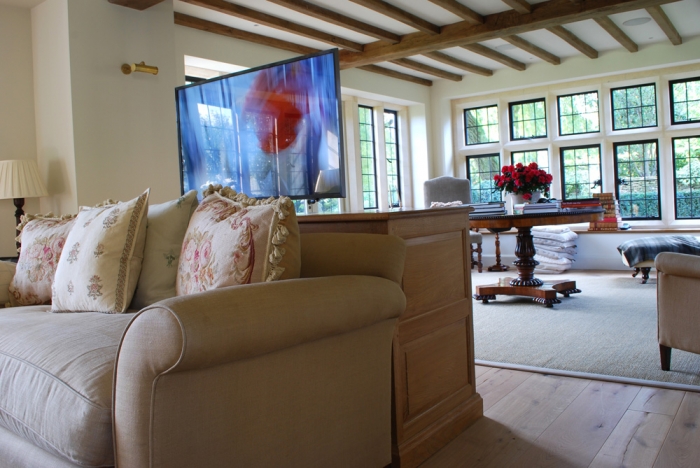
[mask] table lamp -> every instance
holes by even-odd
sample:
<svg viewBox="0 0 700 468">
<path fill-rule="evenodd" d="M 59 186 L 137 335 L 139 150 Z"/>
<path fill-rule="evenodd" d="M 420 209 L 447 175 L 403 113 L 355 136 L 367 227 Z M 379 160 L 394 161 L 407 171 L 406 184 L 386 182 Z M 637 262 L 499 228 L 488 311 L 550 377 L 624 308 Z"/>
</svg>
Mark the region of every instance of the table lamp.
<svg viewBox="0 0 700 468">
<path fill-rule="evenodd" d="M 33 160 L 6 160 L 0 162 L 0 199 L 14 199 L 16 225 L 20 224 L 20 218 L 24 213 L 23 209 L 25 198 L 48 196 L 48 193 L 39 173 L 38 164 Z M 16 248 L 20 247 L 19 241 Z"/>
</svg>

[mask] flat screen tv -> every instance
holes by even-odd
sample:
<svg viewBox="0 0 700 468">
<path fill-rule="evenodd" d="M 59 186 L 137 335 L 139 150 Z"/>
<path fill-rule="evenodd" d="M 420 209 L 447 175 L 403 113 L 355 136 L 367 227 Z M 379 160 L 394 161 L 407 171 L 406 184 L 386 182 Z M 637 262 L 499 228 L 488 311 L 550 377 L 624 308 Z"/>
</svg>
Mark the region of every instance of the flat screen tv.
<svg viewBox="0 0 700 468">
<path fill-rule="evenodd" d="M 195 188 L 199 193 L 210 184 L 228 186 L 251 197 L 287 196 L 293 199 L 341 198 L 345 196 L 345 186 L 338 57 L 336 49 L 263 66 L 176 88 L 176 97 L 180 153 L 181 185 L 183 193 Z"/>
</svg>

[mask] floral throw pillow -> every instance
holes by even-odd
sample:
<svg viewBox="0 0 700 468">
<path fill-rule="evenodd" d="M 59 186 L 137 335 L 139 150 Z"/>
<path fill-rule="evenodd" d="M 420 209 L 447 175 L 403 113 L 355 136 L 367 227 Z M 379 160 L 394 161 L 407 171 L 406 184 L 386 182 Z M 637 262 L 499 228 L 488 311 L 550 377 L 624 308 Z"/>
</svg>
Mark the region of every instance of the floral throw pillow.
<svg viewBox="0 0 700 468">
<path fill-rule="evenodd" d="M 299 233 L 294 206 L 288 197 L 263 200 L 252 199 L 229 188 L 211 187 L 204 193 L 205 198 L 192 215 L 182 247 L 180 257 L 176 287 L 177 295 L 184 295 L 227 286 L 247 284 L 300 277 L 300 252 Z"/>
<path fill-rule="evenodd" d="M 110 204 L 82 210 L 77 215 L 74 226 L 66 239 L 63 253 L 58 263 L 52 291 L 52 312 L 70 312 L 91 311 L 111 313 L 121 313 L 126 311 L 135 290 L 141 268 L 146 234 L 146 221 L 149 190 L 129 202 Z"/>
<path fill-rule="evenodd" d="M 9 286 L 9 305 L 16 306 L 47 304 L 51 302 L 51 286 L 53 282 L 57 266 L 67 237 L 75 221 L 75 215 L 68 215 L 61 217 L 56 217 L 52 214 L 45 215 L 24 215 L 18 228 L 20 232 L 19 240 L 21 244 L 20 253 L 15 274 Z"/>
</svg>

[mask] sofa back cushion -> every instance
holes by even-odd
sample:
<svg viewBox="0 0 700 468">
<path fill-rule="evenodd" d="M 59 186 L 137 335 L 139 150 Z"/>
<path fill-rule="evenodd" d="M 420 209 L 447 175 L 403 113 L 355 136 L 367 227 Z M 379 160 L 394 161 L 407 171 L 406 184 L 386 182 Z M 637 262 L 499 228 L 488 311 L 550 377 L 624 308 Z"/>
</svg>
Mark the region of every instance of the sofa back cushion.
<svg viewBox="0 0 700 468">
<path fill-rule="evenodd" d="M 300 254 L 299 233 L 294 206 L 288 197 L 264 200 L 255 200 L 229 189 L 222 190 L 205 193 L 206 197 L 192 215 L 182 247 L 178 269 L 176 288 L 178 296 L 226 286 L 246 284 L 300 277 Z"/>
<path fill-rule="evenodd" d="M 21 247 L 15 275 L 12 280 L 9 287 L 9 298 L 11 306 L 19 306 L 43 304 L 48 304 L 51 300 L 51 288 L 59 260 L 67 237 L 74 224 L 75 218 L 73 214 L 58 218 L 50 215 L 25 215 L 19 227 Z"/>
<path fill-rule="evenodd" d="M 149 190 L 129 202 L 112 204 L 80 211 L 73 227 L 66 240 L 65 249 L 58 263 L 52 291 L 52 311 L 91 311 L 113 313 L 123 313 L 130 303 L 137 283 L 141 267 L 146 234 L 146 220 Z"/>
<path fill-rule="evenodd" d="M 144 250 L 142 267 L 137 286 L 130 308 L 138 310 L 159 301 L 176 295 L 175 288 L 178 265 L 184 237 L 192 214 L 198 205 L 197 192 L 193 190 L 175 200 L 159 204 L 151 204 L 148 209 L 146 242 Z"/>
</svg>

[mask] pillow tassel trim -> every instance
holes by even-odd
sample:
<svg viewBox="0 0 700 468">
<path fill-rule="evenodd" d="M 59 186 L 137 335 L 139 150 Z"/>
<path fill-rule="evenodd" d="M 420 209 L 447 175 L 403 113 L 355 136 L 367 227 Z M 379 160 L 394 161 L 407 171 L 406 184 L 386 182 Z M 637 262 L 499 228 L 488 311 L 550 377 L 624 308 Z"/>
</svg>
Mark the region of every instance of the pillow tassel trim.
<svg viewBox="0 0 700 468">
<path fill-rule="evenodd" d="M 268 257 L 268 274 L 264 281 L 269 282 L 279 279 L 286 269 L 278 266 L 287 250 L 282 246 L 286 243 L 289 232 L 285 225 L 285 221 L 289 215 L 289 210 L 293 209 L 293 204 L 290 198 L 284 196 L 277 199 L 273 197 L 263 200 L 251 198 L 242 193 L 238 193 L 230 187 L 224 187 L 219 184 L 211 185 L 202 192 L 204 198 L 214 193 L 217 193 L 244 206 L 251 206 L 270 205 L 276 213 L 279 220 L 272 235 L 272 251 Z"/>
<path fill-rule="evenodd" d="M 139 197 L 133 209 L 127 232 L 127 238 L 120 258 L 118 275 L 116 289 L 116 294 L 114 311 L 106 313 L 119 313 L 124 312 L 126 299 L 126 284 L 128 283 L 129 271 L 129 261 L 135 245 L 138 228 L 141 222 L 146 222 L 142 215 L 147 203 L 149 193 L 148 191 Z"/>
</svg>

